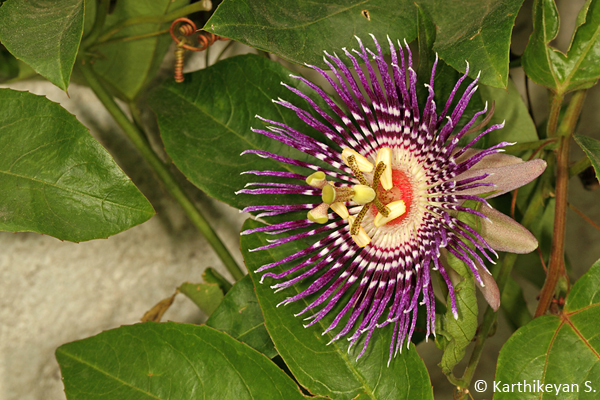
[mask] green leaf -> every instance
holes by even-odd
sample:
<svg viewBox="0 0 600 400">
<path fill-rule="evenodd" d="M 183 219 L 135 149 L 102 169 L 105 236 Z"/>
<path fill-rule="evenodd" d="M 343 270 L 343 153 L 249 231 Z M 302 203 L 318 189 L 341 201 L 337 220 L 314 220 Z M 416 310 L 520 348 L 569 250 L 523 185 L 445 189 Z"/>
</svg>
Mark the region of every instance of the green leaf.
<svg viewBox="0 0 600 400">
<path fill-rule="evenodd" d="M 30 65 L 34 70 L 63 90 L 67 90 L 71 74 L 83 32 L 84 10 L 83 0 L 42 0 L 38 1 L 20 0 L 8 0 L 1 5 L 0 12 L 0 41 L 14 56 Z"/>
<path fill-rule="evenodd" d="M 417 34 L 419 53 L 419 63 L 418 76 L 427 76 L 428 72 L 432 69 L 434 58 L 433 46 L 436 38 L 436 29 L 435 25 L 431 19 L 418 4 L 416 4 L 417 10 Z"/>
<path fill-rule="evenodd" d="M 428 88 L 424 85 L 430 83 L 431 72 L 436 58 L 436 54 L 432 48 L 436 37 L 435 26 L 427 14 L 417 5 L 419 59 L 416 90 L 419 107 L 422 111 L 428 96 Z M 434 86 L 434 100 L 437 107 L 437 112 L 441 113 L 445 106 L 461 74 L 442 60 L 438 59 L 435 73 Z M 481 97 L 481 92 L 477 91 L 472 97 L 463 114 L 456 125 L 457 132 L 470 121 L 474 114 L 484 108 L 484 104 Z M 454 109 L 462 96 L 466 88 L 473 80 L 467 77 L 458 90 L 451 105 L 450 109 Z M 469 143 L 475 136 L 471 134 L 463 138 L 461 144 Z M 476 144 L 476 146 L 485 146 L 485 137 Z"/>
<path fill-rule="evenodd" d="M 253 272 L 262 265 L 282 258 L 304 248 L 306 243 L 292 242 L 270 249 L 252 253 L 247 250 L 266 244 L 268 235 L 258 233 L 242 237 L 241 244 L 243 254 L 249 271 L 255 284 L 256 293 L 265 318 L 266 327 L 279 353 L 298 381 L 312 393 L 337 399 L 369 398 L 374 399 L 433 399 L 433 393 L 426 369 L 413 344 L 392 360 L 387 367 L 393 324 L 375 330 L 365 353 L 358 361 L 354 360 L 362 347 L 362 341 L 348 353 L 347 342 L 342 340 L 326 345 L 334 336 L 330 333 L 322 335 L 323 330 L 333 321 L 334 315 L 341 307 L 332 308 L 331 314 L 312 327 L 303 328 L 303 318 L 294 316 L 317 297 L 301 300 L 282 307 L 276 307 L 281 301 L 300 292 L 308 287 L 310 282 L 300 282 L 289 288 L 277 293 L 268 286 L 274 281 L 270 278 L 260 285 L 260 276 Z M 257 222 L 248 219 L 242 229 L 249 229 L 263 225 Z M 277 273 L 281 272 L 285 267 L 277 266 L 268 271 Z M 338 301 L 338 306 L 342 306 L 350 297 L 344 296 Z"/>
<path fill-rule="evenodd" d="M 497 144 L 503 141 L 520 143 L 536 141 L 539 139 L 537 133 L 536 128 L 533 122 L 525 104 L 512 80 L 510 78 L 506 89 L 498 89 L 483 85 L 480 88 L 482 99 L 488 102 L 488 108 L 494 100 L 495 104 L 495 112 L 488 126 L 505 122 L 504 128 L 496 130 L 486 135 L 483 139 L 487 148 Z"/>
<path fill-rule="evenodd" d="M 72 115 L 58 105 L 41 96 L 0 88 L 0 222 L 0 231 L 33 231 L 76 242 L 99 238 L 105 238 L 148 220 L 154 213 L 151 205 L 122 171 L 102 146 L 91 137 L 88 130 Z"/>
<path fill-rule="evenodd" d="M 559 17 L 554 0 L 537 0 L 534 4 L 534 30 L 523 55 L 522 61 L 525 72 L 534 82 L 547 87 L 558 93 L 562 94 L 574 90 L 588 88 L 594 85 L 600 76 L 600 6 L 596 0 L 586 2 L 577 19 L 577 24 L 573 37 L 566 55 L 548 45 L 557 36 L 559 25 Z"/>
<path fill-rule="evenodd" d="M 444 338 L 442 350 L 444 351 L 441 361 L 439 364 L 445 374 L 451 374 L 453 369 L 464 357 L 466 348 L 471 342 L 477 330 L 477 316 L 478 312 L 477 301 L 475 291 L 475 285 L 472 279 L 467 279 L 460 282 L 454 287 L 458 312 L 458 319 L 454 318 L 449 294 L 447 301 L 448 308 L 440 322 L 439 329 L 436 326 L 436 332 Z"/>
<path fill-rule="evenodd" d="M 133 400 L 160 399 L 274 399 L 291 400 L 304 398 L 296 384 L 282 371 L 263 355 L 223 333 L 204 325 L 200 326 L 176 323 L 156 323 L 148 322 L 106 331 L 92 337 L 63 345 L 56 350 L 56 357 L 60 365 L 68 400 L 125 399 Z"/>
<path fill-rule="evenodd" d="M 465 2 L 438 0 L 417 0 L 417 4 L 430 16 L 437 28 L 437 32 L 434 49 L 444 61 L 457 70 L 464 73 L 466 69 L 465 59 L 470 63 L 469 77 L 475 78 L 481 72 L 480 83 L 496 87 L 506 88 L 508 78 L 509 52 L 511 34 L 514 22 L 523 0 L 472 0 Z"/>
<path fill-rule="evenodd" d="M 590 160 L 596 174 L 596 178 L 600 177 L 600 141 L 586 136 L 578 135 L 574 135 L 574 139 L 586 154 Z"/>
<path fill-rule="evenodd" d="M 214 311 L 206 322 L 207 325 L 224 332 L 271 358 L 275 357 L 277 353 L 265 327 L 263 315 L 257 300 L 251 277 L 247 275 L 236 283 L 221 302 L 218 308 Z"/>
<path fill-rule="evenodd" d="M 306 196 L 281 195 L 265 197 L 234 193 L 250 182 L 270 181 L 272 177 L 261 177 L 242 173 L 249 170 L 272 170 L 300 172 L 291 169 L 289 165 L 252 154 L 240 155 L 244 150 L 259 149 L 300 160 L 314 162 L 313 158 L 277 141 L 251 131 L 251 127 L 264 128 L 265 124 L 254 116 L 258 114 L 265 118 L 275 120 L 308 134 L 308 126 L 301 121 L 293 111 L 273 103 L 271 99 L 284 98 L 305 109 L 310 109 L 308 103 L 282 86 L 280 82 L 305 90 L 310 90 L 296 79 L 288 77 L 290 72 L 279 64 L 255 55 L 245 55 L 226 59 L 206 69 L 187 75 L 185 84 L 178 84 L 173 81 L 166 82 L 151 93 L 149 103 L 156 114 L 165 148 L 175 164 L 191 182 L 212 197 L 238 208 L 252 205 L 267 204 L 307 203 Z M 297 180 L 289 181 L 298 184 Z M 321 201 L 316 197 L 314 202 Z"/>
<path fill-rule="evenodd" d="M 121 29 L 106 41 L 91 48 L 98 56 L 94 63 L 94 70 L 123 98 L 129 100 L 135 99 L 141 89 L 155 76 L 172 40 L 169 34 L 128 41 L 117 41 L 120 39 L 152 33 L 169 28 L 170 23 L 143 23 L 129 26 Z M 104 31 L 100 37 L 116 28 L 122 22 L 129 19 L 164 15 L 188 4 L 189 0 L 155 0 L 151 1 L 118 1 L 114 11 L 107 17 Z"/>
<path fill-rule="evenodd" d="M 556 86 L 556 81 L 552 64 L 557 61 L 557 53 L 551 50 L 547 45 L 558 35 L 559 23 L 558 11 L 553 0 L 536 0 L 533 7 L 533 24 L 534 30 L 530 38 L 522 58 L 523 67 L 528 77 L 538 84 L 551 88 Z"/>
<path fill-rule="evenodd" d="M 202 283 L 196 284 L 188 282 L 184 282 L 177 290 L 185 295 L 196 304 L 201 311 L 209 317 L 219 305 L 224 297 L 223 292 L 217 283 Z"/>
<path fill-rule="evenodd" d="M 568 295 L 561 315 L 546 315 L 535 319 L 515 332 L 505 344 L 500 352 L 495 381 L 502 381 L 498 385 L 502 391 L 494 393 L 494 399 L 548 399 L 553 398 L 594 399 L 598 396 L 592 391 L 595 386 L 597 391 L 600 380 L 600 343 L 597 338 L 600 327 L 600 259 L 575 284 Z M 541 394 L 536 385 L 530 392 L 505 392 L 502 385 L 520 382 L 532 383 L 538 380 L 545 391 Z M 578 385 L 579 393 L 570 395 L 563 394 L 566 388 L 571 393 L 574 388 L 573 384 Z M 546 384 L 559 385 L 557 394 L 557 386 L 546 388 Z"/>
<path fill-rule="evenodd" d="M 416 22 L 413 1 L 405 0 L 355 0 L 342 2 L 331 0 L 317 2 L 304 0 L 283 3 L 276 0 L 256 1 L 224 0 L 203 28 L 211 32 L 275 54 L 289 61 L 300 64 L 305 63 L 325 67 L 323 60 L 323 51 L 339 52 L 345 47 L 351 49 L 358 45 L 353 35 L 359 36 L 363 41 L 370 40 L 367 34 L 373 34 L 382 44 L 383 51 L 389 53 L 389 47 L 386 42 L 386 34 L 394 41 L 406 39 L 409 43 L 416 37 Z"/>
</svg>

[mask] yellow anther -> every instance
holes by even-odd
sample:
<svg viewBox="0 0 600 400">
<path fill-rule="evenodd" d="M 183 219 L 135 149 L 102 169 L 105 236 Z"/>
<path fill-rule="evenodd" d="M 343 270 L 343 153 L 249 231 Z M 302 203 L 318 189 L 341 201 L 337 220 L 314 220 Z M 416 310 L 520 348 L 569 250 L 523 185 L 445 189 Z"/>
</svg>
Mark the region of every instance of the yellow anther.
<svg viewBox="0 0 600 400">
<path fill-rule="evenodd" d="M 379 213 L 376 216 L 373 223 L 377 227 L 383 226 L 392 220 L 402 215 L 406 212 L 406 208 L 405 204 L 403 200 L 398 200 L 400 201 L 395 201 L 388 204 L 386 206 L 390 211 L 388 216 L 386 217 Z"/>
<path fill-rule="evenodd" d="M 321 204 L 311 210 L 307 212 L 307 217 L 310 221 L 321 224 L 325 224 L 328 220 L 328 213 L 329 205 L 325 203 L 321 203 Z"/>
<path fill-rule="evenodd" d="M 391 152 L 390 148 L 384 147 L 378 151 L 376 161 L 376 166 L 381 162 L 385 163 L 385 168 L 383 172 L 380 177 L 380 182 L 384 190 L 390 190 L 393 186 L 392 178 L 391 157 Z"/>
<path fill-rule="evenodd" d="M 349 217 L 349 213 L 347 207 L 341 202 L 335 202 L 330 205 L 331 209 L 343 219 L 347 219 Z"/>
<path fill-rule="evenodd" d="M 349 148 L 345 148 L 342 152 L 341 156 L 345 164 L 350 167 L 350 164 L 347 158 L 353 155 L 359 170 L 362 172 L 371 172 L 374 168 L 373 164 L 369 161 L 363 156 L 354 150 Z"/>
<path fill-rule="evenodd" d="M 376 194 L 374 190 L 370 187 L 365 185 L 353 185 L 354 193 L 354 197 L 351 199 L 358 204 L 363 205 L 369 203 L 375 199 Z"/>
<path fill-rule="evenodd" d="M 356 235 L 351 235 L 352 238 L 356 243 L 359 247 L 364 247 L 368 245 L 371 241 L 371 239 L 366 232 L 362 226 L 360 226 Z M 349 216 L 348 219 L 349 226 L 352 228 L 352 227 L 355 222 L 355 217 L 353 216 Z"/>
<path fill-rule="evenodd" d="M 322 171 L 318 171 L 306 177 L 306 181 L 308 185 L 321 189 L 327 184 L 326 177 L 326 176 Z"/>
</svg>

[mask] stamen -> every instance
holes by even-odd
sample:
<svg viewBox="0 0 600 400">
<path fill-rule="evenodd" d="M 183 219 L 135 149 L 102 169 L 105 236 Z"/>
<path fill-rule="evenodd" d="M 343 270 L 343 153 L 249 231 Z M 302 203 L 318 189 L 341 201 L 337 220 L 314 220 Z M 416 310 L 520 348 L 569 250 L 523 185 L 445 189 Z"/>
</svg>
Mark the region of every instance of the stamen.
<svg viewBox="0 0 600 400">
<path fill-rule="evenodd" d="M 379 185 L 380 179 L 386 167 L 386 166 L 383 162 L 379 162 L 375 170 L 373 177 L 372 185 L 373 189 L 377 190 Z"/>
<path fill-rule="evenodd" d="M 380 214 L 381 214 L 385 217 L 387 217 L 388 216 L 390 212 L 389 208 L 385 205 L 377 198 L 375 198 L 374 201 L 374 203 L 376 207 Z"/>
<path fill-rule="evenodd" d="M 321 204 L 311 210 L 307 212 L 307 217 L 310 221 L 321 224 L 325 224 L 328 220 L 328 213 L 329 205 L 325 203 L 321 203 Z"/>
<path fill-rule="evenodd" d="M 391 157 L 391 149 L 387 147 L 383 147 L 378 151 L 376 161 L 377 166 L 373 181 L 373 184 L 379 180 L 384 190 L 390 190 L 393 186 L 392 178 Z M 380 167 L 380 164 L 384 164 L 384 170 L 378 174 L 377 171 Z M 377 177 L 377 179 L 374 178 Z"/>
<path fill-rule="evenodd" d="M 353 197 L 355 193 L 353 187 L 336 187 L 329 183 L 323 187 L 322 192 L 322 201 L 330 205 L 336 202 L 343 202 L 350 201 Z"/>
<path fill-rule="evenodd" d="M 349 217 L 349 213 L 347 208 L 344 203 L 340 202 L 335 202 L 330 205 L 331 209 L 343 219 L 347 219 Z"/>
<path fill-rule="evenodd" d="M 352 200 L 358 204 L 364 205 L 373 201 L 376 196 L 376 192 L 371 187 L 364 185 L 354 185 L 353 188 L 354 192 L 354 196 Z"/>
<path fill-rule="evenodd" d="M 353 173 L 360 183 L 368 187 L 368 183 L 364 177 L 357 164 L 355 157 L 352 155 L 347 158 L 347 165 L 352 169 Z"/>
<path fill-rule="evenodd" d="M 371 238 L 367 234 L 360 224 L 356 224 L 355 216 L 349 216 L 348 219 L 349 224 L 351 227 L 351 237 L 356 243 L 359 247 L 365 247 L 371 242 Z M 356 234 L 352 234 L 352 230 L 356 225 L 358 228 Z"/>
<path fill-rule="evenodd" d="M 354 150 L 349 148 L 344 148 L 341 154 L 342 159 L 346 165 L 352 168 L 348 159 L 349 157 L 354 156 L 358 169 L 362 172 L 371 172 L 373 169 L 373 164 L 369 161 L 363 156 Z"/>
<path fill-rule="evenodd" d="M 384 216 L 382 213 L 378 213 L 373 222 L 376 227 L 379 227 L 386 224 L 392 220 L 402 215 L 406 212 L 406 208 L 405 204 L 403 200 L 398 200 L 400 201 L 395 201 L 388 204 L 386 206 L 390 211 L 388 216 Z"/>
<path fill-rule="evenodd" d="M 351 225 L 351 235 L 357 235 L 359 234 L 359 230 L 362 229 L 361 224 L 369 208 L 369 205 L 365 205 L 353 220 L 354 221 Z"/>
<path fill-rule="evenodd" d="M 326 176 L 322 171 L 318 171 L 308 176 L 306 179 L 307 184 L 313 187 L 321 189 L 327 184 L 326 177 Z"/>
</svg>

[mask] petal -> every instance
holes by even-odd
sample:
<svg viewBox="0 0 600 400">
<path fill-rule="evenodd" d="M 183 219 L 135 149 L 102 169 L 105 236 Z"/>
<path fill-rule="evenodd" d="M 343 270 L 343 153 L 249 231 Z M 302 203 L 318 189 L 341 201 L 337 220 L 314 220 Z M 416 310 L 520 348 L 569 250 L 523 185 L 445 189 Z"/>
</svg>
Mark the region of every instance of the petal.
<svg viewBox="0 0 600 400">
<path fill-rule="evenodd" d="M 488 272 L 484 272 L 480 274 L 483 282 L 485 286 L 481 286 L 477 279 L 474 280 L 477 286 L 480 290 L 484 297 L 487 302 L 494 311 L 496 311 L 499 309 L 501 301 L 501 296 L 497 285 L 492 275 Z M 479 264 L 478 266 L 479 270 L 483 269 Z"/>
<path fill-rule="evenodd" d="M 520 224 L 504 214 L 488 206 L 483 205 L 480 211 L 490 219 L 488 220 L 482 219 L 481 235 L 494 250 L 523 254 L 531 252 L 537 248 L 538 242 L 536 238 L 525 228 Z"/>
<path fill-rule="evenodd" d="M 455 180 L 457 181 L 485 174 L 489 174 L 489 176 L 479 181 L 485 183 L 493 183 L 495 187 L 485 186 L 481 186 L 461 191 L 461 194 L 466 194 L 473 195 L 485 193 L 493 190 L 496 192 L 486 198 L 493 198 L 518 188 L 530 182 L 541 174 L 545 170 L 547 163 L 541 159 L 536 159 L 525 162 L 514 161 L 520 159 L 512 156 L 502 155 L 510 158 L 496 157 L 500 154 L 495 154 L 485 158 L 474 167 L 456 177 Z M 505 164 L 500 166 L 490 166 L 490 160 L 485 160 L 490 157 L 492 162 L 499 161 L 496 165 Z M 480 164 L 484 165 L 484 168 L 478 168 Z"/>
</svg>

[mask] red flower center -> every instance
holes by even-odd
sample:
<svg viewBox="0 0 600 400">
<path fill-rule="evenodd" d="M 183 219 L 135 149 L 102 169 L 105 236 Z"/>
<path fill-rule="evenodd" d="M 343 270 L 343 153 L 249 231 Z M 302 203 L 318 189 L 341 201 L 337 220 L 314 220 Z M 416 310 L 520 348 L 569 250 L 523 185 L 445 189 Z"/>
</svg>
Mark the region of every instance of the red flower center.
<svg viewBox="0 0 600 400">
<path fill-rule="evenodd" d="M 401 224 L 410 214 L 414 197 L 413 182 L 404 171 L 397 169 L 392 169 L 392 179 L 393 187 L 387 191 L 379 184 L 377 191 L 379 200 L 386 205 L 392 202 L 401 200 L 405 202 L 406 211 L 400 216 L 388 222 L 386 225 L 394 225 Z M 374 204 L 371 208 L 371 212 L 374 218 L 378 211 Z"/>
</svg>

